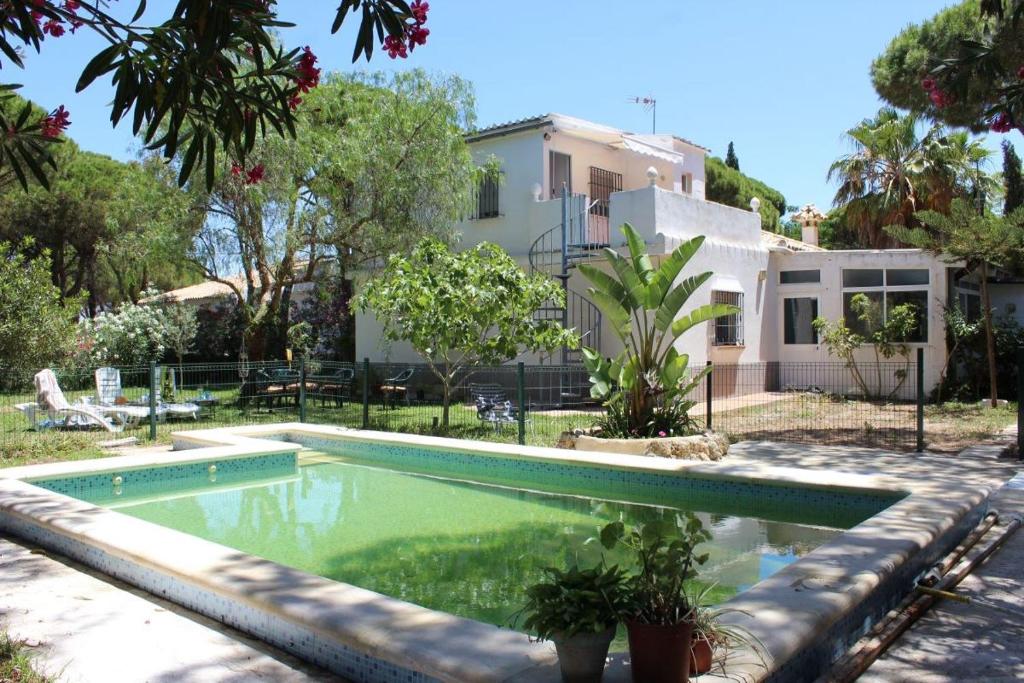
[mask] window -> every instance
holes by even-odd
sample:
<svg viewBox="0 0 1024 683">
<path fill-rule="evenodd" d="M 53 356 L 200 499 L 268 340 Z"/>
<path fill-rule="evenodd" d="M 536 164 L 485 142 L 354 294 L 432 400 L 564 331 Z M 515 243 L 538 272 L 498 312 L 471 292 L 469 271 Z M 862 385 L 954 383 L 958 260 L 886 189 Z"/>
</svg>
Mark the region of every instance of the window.
<svg viewBox="0 0 1024 683">
<path fill-rule="evenodd" d="M 784 311 L 784 344 L 818 344 L 817 332 L 812 323 L 818 316 L 818 299 L 811 297 L 800 297 L 783 299 Z"/>
<path fill-rule="evenodd" d="M 693 178 L 692 173 L 683 173 L 681 176 L 681 180 L 680 189 L 682 193 L 687 194 L 692 194 L 693 190 Z"/>
<path fill-rule="evenodd" d="M 980 295 L 975 292 L 971 292 L 959 291 L 958 298 L 959 307 L 969 323 L 981 319 L 981 302 Z"/>
<path fill-rule="evenodd" d="M 849 287 L 881 287 L 883 284 L 883 271 L 880 269 L 844 269 L 842 272 L 842 282 L 844 288 Z"/>
<path fill-rule="evenodd" d="M 886 269 L 886 285 L 890 287 L 894 286 L 927 285 L 929 282 L 929 271 L 926 269 Z"/>
<path fill-rule="evenodd" d="M 738 292 L 718 291 L 712 291 L 712 304 L 728 304 L 738 307 L 739 311 L 733 314 L 716 318 L 714 325 L 714 346 L 725 346 L 730 345 L 739 346 L 744 344 L 743 329 L 743 294 Z"/>
<path fill-rule="evenodd" d="M 780 271 L 780 284 L 793 284 L 816 283 L 820 283 L 820 270 L 792 270 L 790 271 Z"/>
<path fill-rule="evenodd" d="M 479 219 L 496 217 L 499 216 L 499 178 L 492 174 L 488 173 L 481 178 L 477 188 L 476 215 L 474 217 Z"/>
<path fill-rule="evenodd" d="M 557 198 L 562 196 L 563 186 L 570 195 L 572 192 L 572 184 L 571 159 L 570 155 L 558 152 L 551 151 L 549 156 L 550 176 L 550 194 L 551 198 Z"/>
<path fill-rule="evenodd" d="M 913 305 L 917 324 L 905 341 L 912 342 L 927 342 L 928 292 L 926 288 L 930 282 L 928 269 L 844 269 L 842 273 L 843 293 L 843 315 L 847 326 L 853 331 L 863 336 L 869 336 L 888 320 L 889 311 L 900 305 Z M 866 320 L 861 319 L 862 312 L 854 310 L 853 301 L 857 295 L 864 295 L 869 303 Z"/>
<path fill-rule="evenodd" d="M 887 312 L 900 305 L 911 305 L 914 310 L 914 316 L 916 320 L 916 326 L 908 337 L 907 341 L 914 342 L 922 342 L 927 341 L 927 319 L 926 315 L 928 296 L 927 291 L 891 291 L 886 294 L 886 307 Z"/>
</svg>

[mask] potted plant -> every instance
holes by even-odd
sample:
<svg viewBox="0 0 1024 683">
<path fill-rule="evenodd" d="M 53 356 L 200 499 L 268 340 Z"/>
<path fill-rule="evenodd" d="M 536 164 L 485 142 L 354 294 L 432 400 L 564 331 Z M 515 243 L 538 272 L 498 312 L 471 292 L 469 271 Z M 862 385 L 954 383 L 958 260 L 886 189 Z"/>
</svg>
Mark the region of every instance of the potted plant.
<svg viewBox="0 0 1024 683">
<path fill-rule="evenodd" d="M 549 579 L 530 586 L 526 591 L 527 602 L 522 611 L 525 616 L 524 627 L 543 640 L 552 640 L 555 645 L 561 670 L 562 681 L 566 683 L 597 683 L 601 681 L 609 647 L 615 633 L 619 614 L 625 606 L 625 572 L 617 566 L 606 567 L 603 561 L 594 568 L 582 569 L 575 565 L 564 571 L 553 567 L 544 569 Z"/>
<path fill-rule="evenodd" d="M 720 652 L 742 646 L 754 652 L 761 661 L 762 666 L 766 666 L 762 655 L 763 645 L 755 636 L 742 626 L 722 623 L 721 617 L 731 612 L 749 614 L 741 610 L 715 607 L 708 598 L 717 584 L 705 584 L 690 597 L 693 627 L 690 654 L 690 674 L 701 675 L 711 670 Z"/>
<path fill-rule="evenodd" d="M 712 538 L 698 518 L 690 512 L 678 512 L 626 529 L 621 521 L 608 524 L 601 530 L 600 539 L 603 546 L 609 549 L 621 544 L 635 552 L 638 568 L 629 579 L 626 605 L 623 615 L 627 628 L 632 678 L 637 683 L 686 683 L 689 678 L 690 651 L 694 624 L 693 605 L 686 589 L 686 582 L 697 576 L 697 568 L 707 560 L 707 554 L 696 555 L 696 547 Z"/>
</svg>

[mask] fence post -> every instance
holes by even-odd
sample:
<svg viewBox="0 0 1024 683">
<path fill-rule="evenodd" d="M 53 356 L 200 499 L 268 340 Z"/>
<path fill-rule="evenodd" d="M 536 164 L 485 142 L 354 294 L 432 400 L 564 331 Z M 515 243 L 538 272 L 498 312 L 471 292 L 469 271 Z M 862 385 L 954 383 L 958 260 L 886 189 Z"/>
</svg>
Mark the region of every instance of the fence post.
<svg viewBox="0 0 1024 683">
<path fill-rule="evenodd" d="M 518 442 L 521 446 L 526 444 L 526 418 L 525 411 L 526 407 L 525 392 L 525 366 L 523 362 L 518 362 L 517 367 L 517 398 L 518 410 L 517 414 L 518 422 Z"/>
<path fill-rule="evenodd" d="M 1017 420 L 1017 437 L 1018 459 L 1024 459 L 1024 346 L 1018 348 L 1017 357 L 1017 373 L 1018 377 L 1017 398 L 1018 405 Z"/>
<path fill-rule="evenodd" d="M 706 377 L 706 431 L 712 431 L 712 416 L 713 374 L 713 370 L 709 369 Z M 706 364 L 710 369 L 713 364 L 709 359 Z"/>
<path fill-rule="evenodd" d="M 306 359 L 304 355 L 300 357 L 300 372 L 298 393 L 299 413 L 299 422 L 306 422 Z"/>
<path fill-rule="evenodd" d="M 368 357 L 365 357 L 363 363 L 362 405 L 362 429 L 369 429 L 369 398 L 370 376 L 370 362 Z"/>
<path fill-rule="evenodd" d="M 157 400 L 156 402 L 157 393 L 156 362 L 151 360 L 149 364 L 149 438 L 152 441 L 156 439 L 157 433 Z"/>
<path fill-rule="evenodd" d="M 924 451 L 924 357 L 924 348 L 917 348 L 916 365 L 916 450 L 919 454 Z"/>
</svg>

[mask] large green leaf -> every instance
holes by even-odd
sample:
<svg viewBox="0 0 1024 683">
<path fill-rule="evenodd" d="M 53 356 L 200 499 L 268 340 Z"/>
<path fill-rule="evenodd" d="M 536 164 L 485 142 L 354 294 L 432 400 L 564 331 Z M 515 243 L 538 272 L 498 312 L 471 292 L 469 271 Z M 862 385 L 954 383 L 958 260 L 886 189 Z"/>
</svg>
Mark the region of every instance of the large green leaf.
<svg viewBox="0 0 1024 683">
<path fill-rule="evenodd" d="M 597 290 L 605 292 L 622 303 L 624 307 L 629 305 L 627 292 L 621 283 L 612 276 L 595 266 L 588 264 L 581 264 L 578 268 L 580 272 Z"/>
<path fill-rule="evenodd" d="M 677 388 L 681 380 L 685 375 L 688 366 L 689 358 L 688 354 L 679 354 L 677 350 L 673 347 L 667 353 L 661 373 L 662 386 L 674 392 Z"/>
<path fill-rule="evenodd" d="M 692 293 L 711 277 L 712 272 L 706 272 L 685 279 L 672 289 L 658 308 L 655 317 L 655 326 L 658 330 L 663 332 L 669 329 L 683 305 L 687 302 Z"/>
<path fill-rule="evenodd" d="M 671 334 L 673 338 L 676 338 L 691 328 L 698 324 L 720 317 L 734 314 L 740 311 L 737 306 L 725 304 L 711 304 L 698 307 L 685 316 L 677 318 L 671 325 Z"/>
<path fill-rule="evenodd" d="M 668 256 L 663 260 L 650 284 L 650 289 L 657 292 L 656 301 L 650 308 L 656 308 L 662 301 L 681 271 L 704 242 L 705 236 L 698 236 L 680 245 Z"/>
<path fill-rule="evenodd" d="M 601 290 L 591 288 L 587 291 L 599 309 L 609 320 L 619 336 L 624 338 L 630 335 L 632 324 L 631 313 L 619 300 Z"/>
<path fill-rule="evenodd" d="M 634 269 L 632 261 L 623 257 L 612 250 L 606 250 L 606 257 L 622 284 L 627 294 L 629 308 L 634 309 L 640 308 L 646 299 L 646 287 Z"/>
<path fill-rule="evenodd" d="M 646 285 L 653 279 L 654 269 L 650 258 L 646 250 L 646 245 L 644 241 L 637 231 L 628 223 L 624 223 L 621 229 L 626 239 L 634 271 L 642 282 Z"/>
</svg>

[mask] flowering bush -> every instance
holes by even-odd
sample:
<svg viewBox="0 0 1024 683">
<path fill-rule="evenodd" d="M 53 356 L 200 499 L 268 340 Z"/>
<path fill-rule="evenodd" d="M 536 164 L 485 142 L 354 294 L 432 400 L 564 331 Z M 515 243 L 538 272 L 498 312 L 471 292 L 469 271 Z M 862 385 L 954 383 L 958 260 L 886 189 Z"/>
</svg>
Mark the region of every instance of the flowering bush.
<svg viewBox="0 0 1024 683">
<path fill-rule="evenodd" d="M 126 303 L 121 305 L 116 312 L 103 312 L 95 318 L 82 322 L 81 335 L 83 344 L 91 343 L 91 358 L 96 363 L 115 365 L 143 365 L 152 360 L 161 360 L 169 346 L 168 321 L 164 308 L 155 305 Z"/>
</svg>

